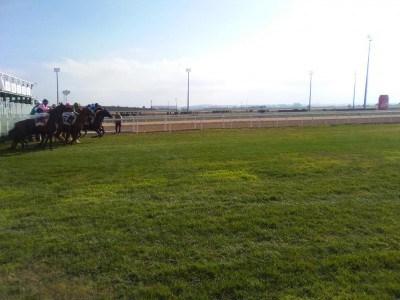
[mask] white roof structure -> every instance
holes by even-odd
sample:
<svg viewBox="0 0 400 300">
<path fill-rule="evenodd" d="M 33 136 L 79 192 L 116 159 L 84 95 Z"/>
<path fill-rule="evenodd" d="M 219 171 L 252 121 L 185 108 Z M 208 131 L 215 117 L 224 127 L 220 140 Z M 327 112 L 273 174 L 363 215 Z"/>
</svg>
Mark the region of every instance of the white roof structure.
<svg viewBox="0 0 400 300">
<path fill-rule="evenodd" d="M 9 94 L 13 94 L 17 96 L 30 97 L 32 97 L 32 93 L 33 83 L 21 79 L 7 74 L 3 73 L 0 72 L 0 92 L 8 93 Z"/>
</svg>

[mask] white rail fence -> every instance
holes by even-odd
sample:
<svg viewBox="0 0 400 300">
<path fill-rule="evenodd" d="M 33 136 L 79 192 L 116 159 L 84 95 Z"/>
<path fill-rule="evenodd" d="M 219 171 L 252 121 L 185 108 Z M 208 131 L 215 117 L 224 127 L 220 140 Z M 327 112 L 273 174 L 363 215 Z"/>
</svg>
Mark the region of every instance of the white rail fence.
<svg viewBox="0 0 400 300">
<path fill-rule="evenodd" d="M 212 118 L 209 116 L 198 116 L 190 118 L 175 118 L 170 116 L 162 118 L 132 118 L 123 120 L 122 127 L 122 132 L 138 133 L 155 132 L 167 132 L 191 130 L 220 129 L 258 128 L 279 127 L 298 127 L 313 126 L 334 125 L 357 124 L 389 124 L 400 123 L 400 114 L 392 114 L 379 114 L 341 115 L 309 116 L 264 117 L 260 118 L 252 117 L 233 118 L 229 115 Z M 108 133 L 114 131 L 114 127 L 113 120 L 107 120 L 104 124 L 105 129 Z"/>
</svg>

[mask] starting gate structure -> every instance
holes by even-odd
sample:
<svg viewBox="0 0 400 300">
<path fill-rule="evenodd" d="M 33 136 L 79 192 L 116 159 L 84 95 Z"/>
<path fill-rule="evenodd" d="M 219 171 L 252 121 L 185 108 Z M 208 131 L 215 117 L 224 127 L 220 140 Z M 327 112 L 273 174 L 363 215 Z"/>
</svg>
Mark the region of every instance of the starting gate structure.
<svg viewBox="0 0 400 300">
<path fill-rule="evenodd" d="M 0 72 L 0 136 L 6 135 L 10 129 L 14 126 L 15 122 L 27 118 L 33 106 L 34 100 L 32 96 L 33 83 L 4 73 Z"/>
</svg>

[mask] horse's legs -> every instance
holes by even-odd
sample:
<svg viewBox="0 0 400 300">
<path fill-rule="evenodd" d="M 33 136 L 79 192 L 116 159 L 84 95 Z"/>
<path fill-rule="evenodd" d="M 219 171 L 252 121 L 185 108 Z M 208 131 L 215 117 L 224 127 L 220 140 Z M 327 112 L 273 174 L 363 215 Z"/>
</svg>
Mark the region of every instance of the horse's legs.
<svg viewBox="0 0 400 300">
<path fill-rule="evenodd" d="M 53 133 L 49 133 L 47 136 L 46 142 L 49 141 L 49 147 L 52 151 L 53 147 Z"/>
<path fill-rule="evenodd" d="M 63 140 L 60 136 L 61 134 L 65 134 L 63 132 L 63 128 L 60 126 L 59 126 L 56 131 L 55 135 L 54 135 L 57 140 L 60 141 L 65 142 L 65 137 Z"/>
<path fill-rule="evenodd" d="M 78 128 L 74 138 L 75 141 L 78 145 L 80 142 L 80 140 L 79 140 L 82 135 L 81 133 L 81 129 Z"/>
<path fill-rule="evenodd" d="M 41 133 L 40 134 L 40 140 L 39 147 L 44 146 L 46 145 L 47 141 L 47 135 L 43 132 Z"/>
<path fill-rule="evenodd" d="M 78 127 L 76 128 L 72 128 L 71 131 L 72 140 L 71 143 L 72 145 L 74 142 L 78 143 L 78 140 L 80 136 L 81 129 Z"/>
<path fill-rule="evenodd" d="M 66 133 L 64 144 L 68 144 L 69 142 L 70 134 L 71 136 L 70 129 L 68 129 L 67 131 L 66 129 L 65 135 Z"/>
<path fill-rule="evenodd" d="M 61 133 L 60 127 L 59 129 L 58 127 L 54 136 L 58 139 L 60 139 L 60 137 L 59 137 Z"/>
</svg>

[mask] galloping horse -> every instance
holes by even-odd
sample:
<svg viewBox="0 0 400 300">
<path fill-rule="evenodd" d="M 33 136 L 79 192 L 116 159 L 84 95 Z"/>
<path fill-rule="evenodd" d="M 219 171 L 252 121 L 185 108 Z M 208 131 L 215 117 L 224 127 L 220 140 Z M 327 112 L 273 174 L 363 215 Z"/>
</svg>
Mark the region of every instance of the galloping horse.
<svg viewBox="0 0 400 300">
<path fill-rule="evenodd" d="M 27 119 L 15 123 L 14 128 L 9 131 L 8 135 L 11 140 L 12 140 L 11 149 L 16 149 L 17 145 L 21 143 L 21 148 L 23 149 L 25 148 L 26 140 L 32 136 L 33 135 L 39 134 L 43 137 L 45 132 L 44 131 L 44 127 L 37 127 L 35 123 L 35 119 Z"/>
<path fill-rule="evenodd" d="M 112 118 L 112 116 L 109 112 L 109 111 L 103 108 L 101 108 L 96 111 L 94 119 L 91 123 L 90 120 L 84 124 L 83 128 L 84 132 L 85 132 L 83 136 L 86 136 L 88 130 L 96 132 L 98 137 L 102 137 L 105 133 L 104 129 L 102 125 L 104 118 L 107 117 Z"/>
<path fill-rule="evenodd" d="M 91 111 L 86 107 L 80 109 L 77 113 L 73 113 L 75 114 L 75 118 L 72 123 L 68 124 L 67 122 L 64 122 L 63 126 L 63 130 L 66 134 L 65 141 L 65 143 L 68 143 L 69 137 L 71 136 L 73 141 L 69 142 L 72 144 L 77 141 L 80 135 L 80 133 L 83 127 L 84 123 L 88 121 L 90 114 L 91 116 Z"/>
<path fill-rule="evenodd" d="M 12 150 L 16 148 L 18 143 L 20 143 L 23 150 L 26 143 L 26 139 L 30 138 L 34 135 L 41 134 L 41 140 L 40 145 L 46 145 L 50 139 L 50 148 L 52 148 L 52 137 L 56 129 L 57 120 L 60 118 L 63 111 L 65 107 L 62 104 L 51 110 L 48 114 L 48 118 L 47 122 L 43 124 L 38 126 L 35 119 L 33 118 L 28 119 L 20 121 L 15 124 L 13 129 L 9 131 L 9 138 L 13 141 L 11 146 Z"/>
<path fill-rule="evenodd" d="M 51 144 L 48 146 L 52 149 L 53 140 L 53 136 L 54 136 L 59 126 L 60 122 L 62 118 L 62 114 L 66 109 L 65 105 L 61 104 L 56 107 L 55 108 L 50 110 L 49 115 L 49 119 L 45 127 L 46 139 L 42 139 L 40 145 L 46 145 L 49 140 Z"/>
</svg>

